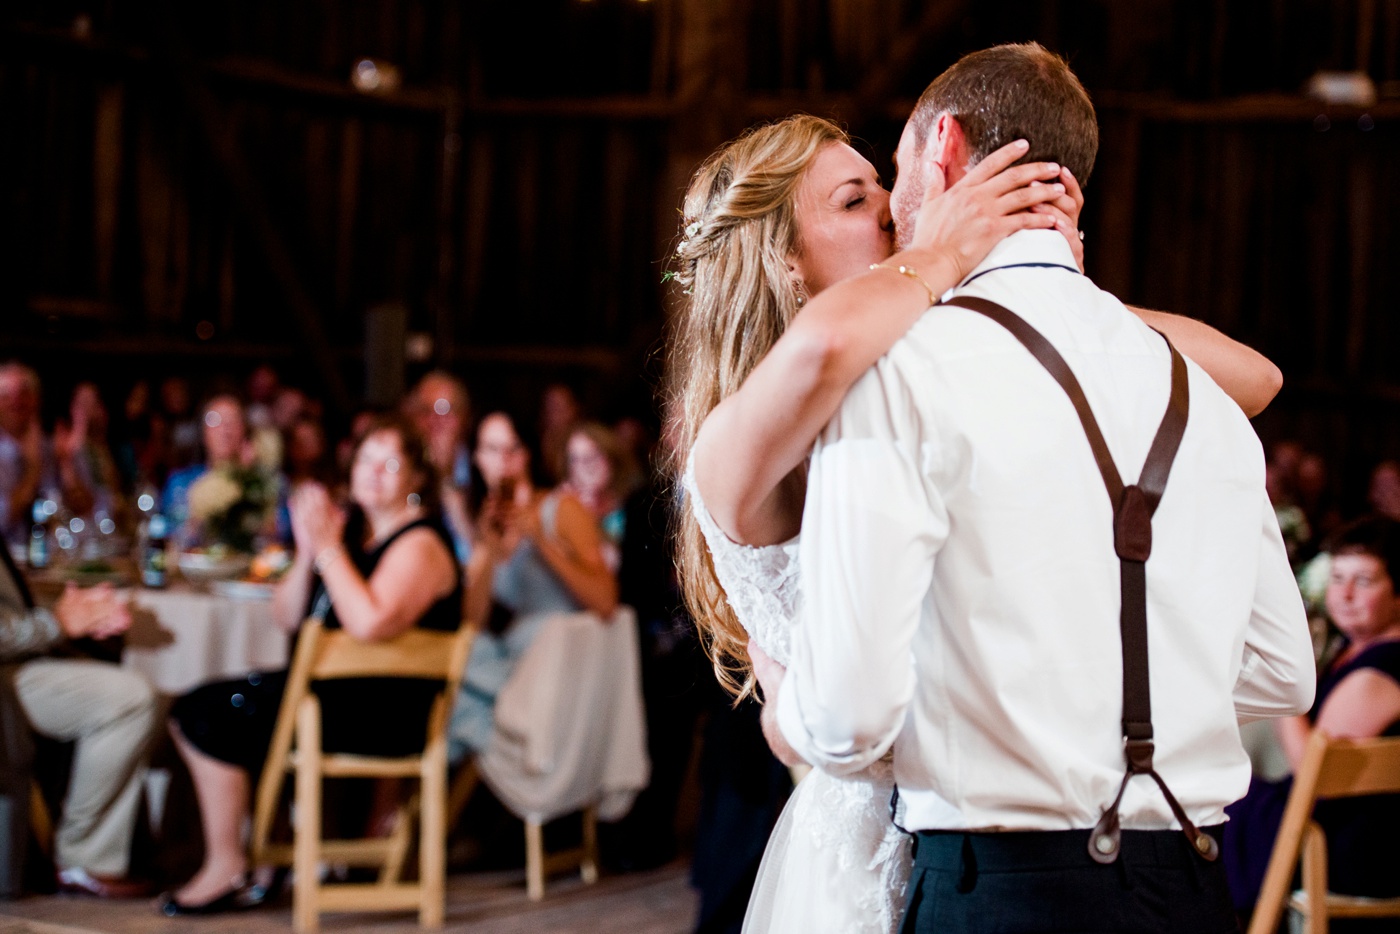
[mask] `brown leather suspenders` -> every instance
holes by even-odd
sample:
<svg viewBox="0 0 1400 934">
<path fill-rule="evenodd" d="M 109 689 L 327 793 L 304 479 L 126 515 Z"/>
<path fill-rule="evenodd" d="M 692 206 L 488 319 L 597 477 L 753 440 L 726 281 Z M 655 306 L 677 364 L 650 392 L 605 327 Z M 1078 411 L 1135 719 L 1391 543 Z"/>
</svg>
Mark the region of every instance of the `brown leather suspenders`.
<svg viewBox="0 0 1400 934">
<path fill-rule="evenodd" d="M 1137 484 L 1124 485 L 1080 384 L 1063 358 L 1043 336 L 1019 316 L 997 303 L 971 296 L 959 296 L 946 302 L 984 315 L 1009 330 L 1065 390 L 1081 422 L 1105 484 L 1114 513 L 1114 545 L 1120 561 L 1121 612 L 1120 617 L 1123 669 L 1123 704 L 1122 727 L 1127 770 L 1117 794 L 1089 836 L 1089 854 L 1097 863 L 1114 863 L 1120 851 L 1119 807 L 1129 780 L 1135 775 L 1149 775 L 1160 789 L 1196 853 L 1211 862 L 1219 856 L 1215 839 L 1197 829 L 1153 766 L 1154 747 L 1149 684 L 1145 565 L 1152 548 L 1151 519 L 1160 501 L 1187 422 L 1189 407 L 1188 379 L 1185 362 L 1164 334 L 1171 356 L 1172 377 L 1170 399 Z"/>
</svg>

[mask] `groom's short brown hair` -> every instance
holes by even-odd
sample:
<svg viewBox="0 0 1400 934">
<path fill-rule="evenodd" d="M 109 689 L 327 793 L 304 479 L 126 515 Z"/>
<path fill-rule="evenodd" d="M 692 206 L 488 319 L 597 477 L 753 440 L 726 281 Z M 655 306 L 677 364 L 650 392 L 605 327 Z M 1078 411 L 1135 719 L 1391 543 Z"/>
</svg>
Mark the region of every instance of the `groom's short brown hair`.
<svg viewBox="0 0 1400 934">
<path fill-rule="evenodd" d="M 1030 150 L 1020 161 L 1054 161 L 1069 168 L 1081 185 L 1089 180 L 1098 147 L 1098 129 L 1094 109 L 1084 88 L 1063 59 L 1036 43 L 1001 45 L 966 55 L 926 87 L 909 118 L 920 152 L 939 114 L 947 112 L 957 120 L 966 138 L 974 163 L 1019 137 L 1030 141 Z"/>
</svg>

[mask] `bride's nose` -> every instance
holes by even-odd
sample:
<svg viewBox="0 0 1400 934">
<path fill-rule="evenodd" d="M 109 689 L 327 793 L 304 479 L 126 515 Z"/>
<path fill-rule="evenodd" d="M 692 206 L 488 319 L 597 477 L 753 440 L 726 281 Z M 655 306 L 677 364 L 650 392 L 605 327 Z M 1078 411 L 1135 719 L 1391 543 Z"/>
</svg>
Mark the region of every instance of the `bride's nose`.
<svg viewBox="0 0 1400 934">
<path fill-rule="evenodd" d="M 879 215 L 879 221 L 881 229 L 887 232 L 893 232 L 894 228 L 894 224 L 890 206 L 890 197 L 888 192 L 883 192 Z"/>
</svg>

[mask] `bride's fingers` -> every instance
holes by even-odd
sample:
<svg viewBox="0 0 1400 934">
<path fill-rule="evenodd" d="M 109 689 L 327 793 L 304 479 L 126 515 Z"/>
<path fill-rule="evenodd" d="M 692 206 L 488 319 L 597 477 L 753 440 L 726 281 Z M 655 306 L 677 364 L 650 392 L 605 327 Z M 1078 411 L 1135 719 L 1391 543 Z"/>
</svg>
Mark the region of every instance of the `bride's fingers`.
<svg viewBox="0 0 1400 934">
<path fill-rule="evenodd" d="M 1072 209 L 1066 207 L 1066 212 L 1073 224 L 1077 226 L 1078 221 L 1084 202 L 1083 192 L 1078 181 L 1068 167 L 1063 167 L 1060 176 L 1066 190 L 1066 194 L 1073 204 Z"/>
<path fill-rule="evenodd" d="M 969 171 L 963 180 L 964 184 L 975 185 L 986 181 L 1012 165 L 1026 154 L 1030 144 L 1024 139 L 1013 141 L 988 155 Z"/>
<path fill-rule="evenodd" d="M 1025 210 L 1036 205 L 1055 201 L 1064 194 L 1064 187 L 1057 183 L 1052 185 L 1040 184 L 1032 184 L 1012 191 L 996 199 L 995 205 L 1000 213 L 1007 214 Z"/>
<path fill-rule="evenodd" d="M 1052 162 L 1036 162 L 1009 168 L 983 183 L 983 187 L 994 195 L 1002 195 L 1033 183 L 1058 182 L 1058 177 L 1061 171 L 1059 164 Z"/>
</svg>

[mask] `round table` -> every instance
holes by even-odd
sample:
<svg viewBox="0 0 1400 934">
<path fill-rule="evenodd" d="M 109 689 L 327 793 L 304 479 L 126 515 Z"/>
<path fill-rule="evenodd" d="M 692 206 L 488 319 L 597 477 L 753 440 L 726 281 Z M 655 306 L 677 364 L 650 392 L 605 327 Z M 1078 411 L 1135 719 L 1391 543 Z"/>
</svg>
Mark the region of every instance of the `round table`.
<svg viewBox="0 0 1400 934">
<path fill-rule="evenodd" d="M 132 624 L 126 636 L 121 665 L 142 675 L 162 694 L 179 695 L 203 683 L 241 676 L 256 670 L 277 670 L 287 667 L 291 637 L 273 622 L 269 593 L 249 590 L 247 596 L 213 592 L 181 583 L 162 590 L 135 588 L 128 591 L 132 602 Z"/>
</svg>

